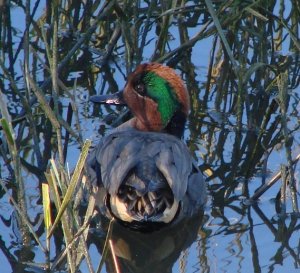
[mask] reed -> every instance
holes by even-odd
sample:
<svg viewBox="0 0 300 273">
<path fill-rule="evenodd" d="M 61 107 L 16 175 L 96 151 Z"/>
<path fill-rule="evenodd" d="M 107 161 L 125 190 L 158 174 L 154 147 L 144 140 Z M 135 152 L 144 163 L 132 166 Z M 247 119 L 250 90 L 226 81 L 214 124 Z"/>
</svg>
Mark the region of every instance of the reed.
<svg viewBox="0 0 300 273">
<path fill-rule="evenodd" d="M 299 134 L 299 121 L 295 121 L 299 115 L 299 58 L 300 47 L 299 30 L 299 3 L 291 0 L 289 8 L 285 1 L 259 1 L 253 2 L 236 0 L 224 1 L 172 1 L 118 1 L 47 1 L 26 1 L 13 3 L 24 16 L 24 27 L 17 26 L 12 19 L 15 10 L 10 1 L 0 1 L 0 93 L 2 143 L 0 147 L 1 186 L 12 201 L 12 208 L 18 212 L 23 245 L 28 246 L 37 244 L 45 254 L 46 266 L 54 271 L 63 263 L 70 272 L 76 272 L 84 260 L 90 272 L 101 272 L 109 244 L 114 245 L 109 236 L 98 270 L 94 269 L 89 255 L 88 232 L 93 216 L 95 201 L 91 196 L 83 213 L 79 213 L 84 194 L 91 186 L 84 176 L 84 161 L 90 144 L 80 122 L 86 117 L 100 116 L 103 125 L 115 126 L 128 117 L 128 112 L 115 108 L 99 108 L 82 102 L 79 98 L 99 93 L 114 92 L 122 88 L 128 74 L 141 62 L 153 61 L 162 62 L 176 68 L 185 80 L 191 96 L 191 108 L 187 143 L 199 160 L 200 167 L 208 176 L 208 186 L 212 201 L 212 214 L 226 226 L 230 222 L 223 213 L 227 206 L 242 215 L 247 215 L 251 227 L 251 207 L 235 205 L 243 197 L 276 236 L 284 233 L 275 230 L 256 205 L 257 200 L 274 185 L 280 183 L 275 209 L 282 215 L 288 216 L 290 204 L 295 215 L 299 213 L 298 187 L 295 175 L 295 166 L 299 159 L 296 139 Z M 35 182 L 41 190 L 37 203 L 44 207 L 45 223 L 34 223 L 32 213 L 27 205 L 30 198 L 27 187 Z M 67 164 L 74 144 L 81 150 L 79 161 L 70 175 Z M 283 169 L 270 166 L 269 157 L 278 153 L 278 149 L 284 150 Z M 206 60 L 199 60 L 203 46 L 212 48 Z M 260 173 L 261 185 L 252 186 L 250 181 Z M 49 253 L 54 242 L 58 253 Z M 289 225 L 289 236 L 296 225 L 294 222 Z M 252 232 L 251 243 L 255 250 L 255 238 Z M 24 178 L 27 171 L 33 175 L 28 180 Z M 64 243 L 58 243 L 61 229 Z M 202 257 L 201 263 L 209 266 L 206 259 Z M 295 258 L 294 252 L 288 247 L 290 255 Z M 258 255 L 253 260 L 257 269 Z M 275 174 L 268 175 L 270 167 Z"/>
</svg>

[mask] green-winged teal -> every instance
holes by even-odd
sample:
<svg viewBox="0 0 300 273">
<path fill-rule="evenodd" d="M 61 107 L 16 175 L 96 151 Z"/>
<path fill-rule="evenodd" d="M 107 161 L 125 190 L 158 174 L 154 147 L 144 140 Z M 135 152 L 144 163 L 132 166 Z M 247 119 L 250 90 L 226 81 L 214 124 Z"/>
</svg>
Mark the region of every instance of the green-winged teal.
<svg viewBox="0 0 300 273">
<path fill-rule="evenodd" d="M 187 147 L 180 139 L 183 134 L 185 122 L 190 108 L 189 103 L 189 95 L 181 79 L 172 68 L 156 63 L 146 63 L 138 66 L 134 72 L 130 75 L 123 91 L 112 95 L 90 97 L 94 103 L 119 104 L 126 104 L 133 114 L 133 118 L 119 126 L 108 135 L 104 137 L 91 153 L 88 158 L 88 170 L 92 183 L 97 186 L 97 204 L 102 214 L 109 218 L 113 217 L 134 228 L 149 229 L 175 223 L 184 217 L 192 216 L 202 208 L 206 200 L 206 188 L 203 176 L 196 165 Z"/>
</svg>

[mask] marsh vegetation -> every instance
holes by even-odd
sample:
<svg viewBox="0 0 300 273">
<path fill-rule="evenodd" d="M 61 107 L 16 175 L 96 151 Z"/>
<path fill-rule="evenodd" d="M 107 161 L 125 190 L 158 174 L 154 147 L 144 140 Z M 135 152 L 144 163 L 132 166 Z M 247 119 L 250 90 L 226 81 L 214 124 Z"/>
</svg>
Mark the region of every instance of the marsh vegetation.
<svg viewBox="0 0 300 273">
<path fill-rule="evenodd" d="M 300 132 L 299 128 L 300 70 L 300 2 L 295 0 L 242 1 L 238 0 L 222 1 L 190 1 L 186 0 L 170 1 L 149 0 L 121 1 L 71 1 L 16 1 L 2 0 L 0 4 L 0 98 L 1 125 L 0 130 L 0 211 L 0 246 L 4 272 L 60 272 L 119 272 L 220 272 L 278 272 L 282 270 L 293 272 L 300 268 L 299 229 L 299 184 Z M 167 233 L 156 234 L 149 240 L 142 234 L 134 234 L 113 223 L 99 223 L 93 212 L 93 201 L 84 199 L 89 183 L 81 178 L 85 157 L 91 143 L 88 139 L 96 140 L 129 116 L 128 110 L 118 107 L 101 107 L 93 105 L 88 101 L 89 96 L 117 91 L 123 88 L 127 76 L 140 63 L 149 61 L 162 62 L 176 69 L 184 80 L 191 96 L 191 111 L 184 138 L 207 178 L 209 201 L 204 216 Z M 158 260 L 144 259 L 148 252 Z"/>
</svg>

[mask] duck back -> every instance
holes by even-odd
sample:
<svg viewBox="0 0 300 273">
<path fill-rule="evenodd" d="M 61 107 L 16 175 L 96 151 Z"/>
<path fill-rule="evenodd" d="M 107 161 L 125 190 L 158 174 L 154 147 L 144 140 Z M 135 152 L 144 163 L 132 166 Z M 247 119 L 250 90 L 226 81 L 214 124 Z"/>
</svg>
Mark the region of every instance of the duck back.
<svg viewBox="0 0 300 273">
<path fill-rule="evenodd" d="M 115 217 L 125 224 L 137 227 L 151 224 L 168 224 L 176 222 L 184 216 L 196 213 L 205 204 L 206 194 L 203 176 L 197 168 L 185 144 L 174 136 L 168 134 L 151 132 L 144 132 L 133 129 L 118 130 L 103 138 L 88 157 L 88 172 L 92 182 L 97 187 L 97 205 L 101 212 L 109 218 Z"/>
</svg>

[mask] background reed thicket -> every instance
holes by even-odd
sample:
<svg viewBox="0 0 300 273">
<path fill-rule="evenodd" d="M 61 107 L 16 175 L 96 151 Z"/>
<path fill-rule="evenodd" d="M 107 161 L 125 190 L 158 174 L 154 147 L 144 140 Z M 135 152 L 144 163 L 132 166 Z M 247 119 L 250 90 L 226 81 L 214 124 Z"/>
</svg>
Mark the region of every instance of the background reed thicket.
<svg viewBox="0 0 300 273">
<path fill-rule="evenodd" d="M 78 213 L 84 185 L 89 189 L 88 181 L 81 183 L 85 157 L 91 143 L 85 140 L 80 121 L 83 114 L 89 112 L 89 117 L 97 115 L 109 116 L 103 121 L 114 126 L 129 114 L 118 108 L 104 108 L 88 105 L 92 110 L 81 110 L 88 106 L 78 103 L 78 91 L 85 97 L 97 93 L 114 92 L 121 88 L 118 79 L 126 80 L 126 76 L 141 62 L 154 61 L 164 63 L 177 69 L 184 79 L 191 96 L 191 109 L 187 141 L 190 148 L 202 163 L 200 167 L 207 174 L 208 186 L 211 198 L 211 215 L 221 218 L 224 223 L 228 220 L 222 212 L 228 206 L 241 214 L 245 214 L 250 203 L 257 208 L 256 201 L 274 184 L 280 184 L 278 194 L 274 195 L 276 211 L 283 216 L 289 213 L 299 214 L 298 174 L 295 169 L 299 156 L 299 54 L 300 48 L 299 31 L 300 1 L 242 1 L 238 0 L 222 1 L 155 0 L 143 1 L 91 1 L 57 1 L 11 1 L 5 0 L 0 2 L 0 75 L 1 137 L 0 153 L 1 181 L 1 198 L 9 196 L 12 208 L 18 212 L 16 218 L 21 235 L 22 247 L 18 262 L 11 267 L 25 266 L 29 259 L 25 252 L 36 243 L 45 256 L 45 263 L 34 265 L 56 270 L 66 256 L 65 269 L 75 273 L 84 260 L 90 273 L 94 271 L 86 241 L 89 223 L 93 213 L 93 199 L 84 212 Z M 28 207 L 30 195 L 27 189 L 33 179 L 37 182 L 40 193 L 36 203 L 43 204 L 45 223 L 39 221 L 42 212 L 32 213 Z M 70 173 L 67 166 L 69 150 L 76 144 L 82 151 L 75 169 Z M 277 175 L 269 176 L 270 159 L 279 149 L 285 151 L 281 166 L 276 166 Z M 201 47 L 210 47 L 209 54 L 202 63 Z M 251 186 L 251 179 L 259 174 L 261 178 L 261 185 Z M 246 207 L 238 207 L 234 202 L 245 198 Z M 54 239 L 61 230 L 63 234 L 64 243 Z M 298 224 L 296 219 L 289 227 L 290 231 Z M 16 14 L 21 16 L 16 22 Z M 50 242 L 56 246 L 51 249 Z M 33 177 L 27 178 L 28 172 Z M 10 255 L 7 248 L 8 261 Z"/>
</svg>

